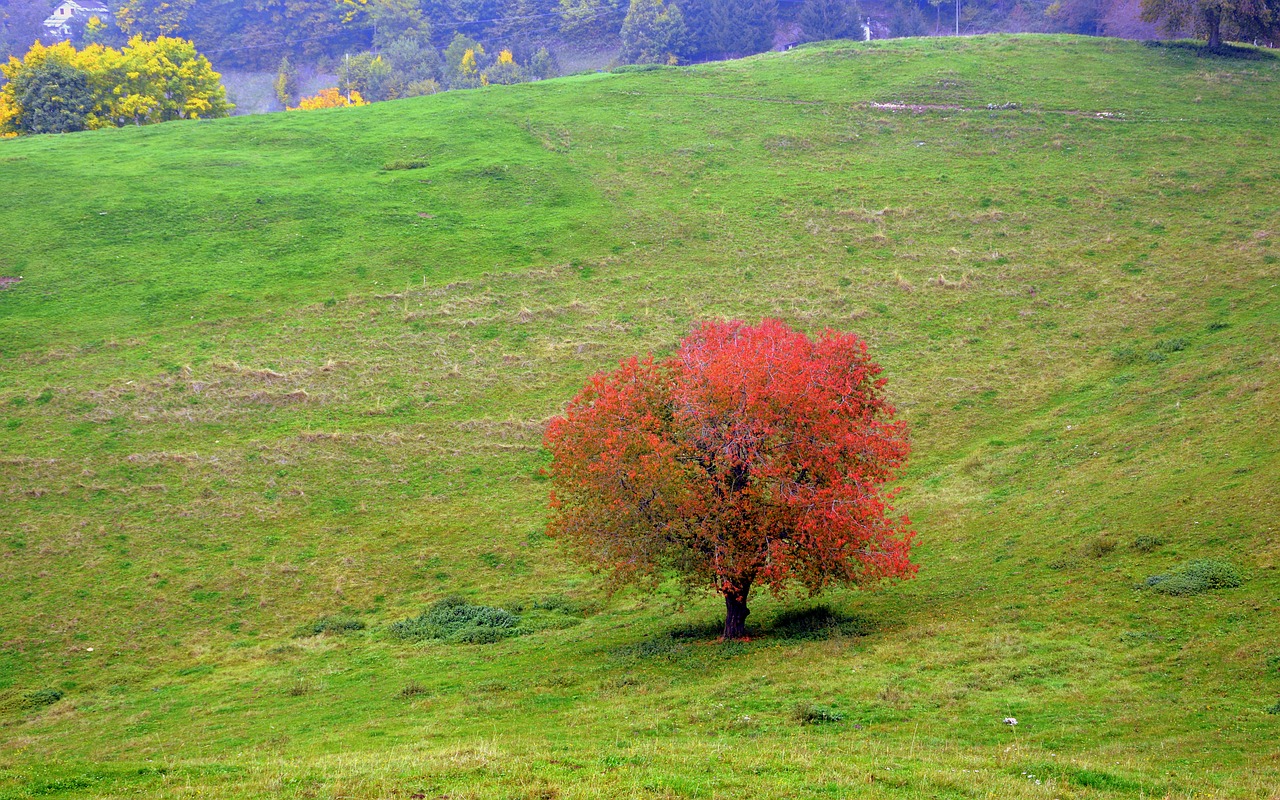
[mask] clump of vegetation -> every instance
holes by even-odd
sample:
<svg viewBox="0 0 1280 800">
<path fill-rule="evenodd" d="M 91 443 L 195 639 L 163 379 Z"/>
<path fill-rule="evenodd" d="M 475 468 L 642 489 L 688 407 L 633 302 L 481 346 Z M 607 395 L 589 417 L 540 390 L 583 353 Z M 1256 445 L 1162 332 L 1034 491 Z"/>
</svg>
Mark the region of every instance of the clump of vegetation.
<svg viewBox="0 0 1280 800">
<path fill-rule="evenodd" d="M 361 620 L 350 617 L 329 615 L 302 626 L 295 634 L 295 638 L 302 638 L 326 634 L 341 635 L 365 629 L 367 625 Z"/>
<path fill-rule="evenodd" d="M 844 714 L 833 709 L 809 703 L 803 703 L 796 706 L 793 712 L 793 717 L 802 724 L 813 725 L 836 723 L 844 721 Z"/>
<path fill-rule="evenodd" d="M 439 601 L 418 617 L 397 621 L 390 626 L 390 632 L 396 638 L 407 641 L 443 640 L 453 643 L 490 643 L 525 633 L 519 626 L 520 618 L 503 608 L 470 604 L 464 598 L 453 596 Z"/>
<path fill-rule="evenodd" d="M 26 693 L 23 697 L 23 706 L 29 709 L 35 709 L 45 707 L 53 704 L 61 700 L 64 696 L 63 692 L 52 688 L 46 688 Z"/>
<path fill-rule="evenodd" d="M 1163 540 L 1157 537 L 1149 535 L 1140 535 L 1132 542 L 1132 548 L 1136 551 L 1142 553 L 1148 553 L 1152 552 L 1164 544 Z"/>
<path fill-rule="evenodd" d="M 428 689 L 415 681 L 411 681 L 398 692 L 398 696 L 403 699 L 410 699 L 427 693 Z"/>
<path fill-rule="evenodd" d="M 1152 576 L 1145 581 L 1145 585 L 1160 593 L 1177 596 L 1193 595 L 1214 590 L 1238 587 L 1243 583 L 1243 579 L 1236 567 L 1228 562 L 1210 559 L 1190 561 L 1180 569 L 1168 574 Z"/>
<path fill-rule="evenodd" d="M 1268 714 L 1276 715 L 1280 715 L 1280 699 L 1275 704 L 1267 708 L 1266 710 Z"/>
<path fill-rule="evenodd" d="M 1142 359 L 1139 354 L 1132 346 L 1123 346 L 1113 349 L 1111 354 L 1112 360 L 1118 364 L 1125 365 L 1137 363 Z"/>
<path fill-rule="evenodd" d="M 1266 660 L 1268 671 L 1280 677 L 1280 652 L 1274 652 Z"/>
<path fill-rule="evenodd" d="M 577 615 L 582 614 L 584 610 L 581 604 L 563 595 L 554 595 L 535 600 L 532 605 L 534 610 L 552 611 L 570 615 Z"/>
<path fill-rule="evenodd" d="M 1083 549 L 1085 554 L 1092 558 L 1102 558 L 1112 553 L 1116 548 L 1116 542 L 1112 539 L 1106 536 L 1102 536 L 1087 543 Z"/>
<path fill-rule="evenodd" d="M 416 157 L 405 159 L 397 159 L 385 163 L 382 168 L 385 171 L 408 170 L 420 169 L 429 166 L 429 161 L 424 157 Z"/>
</svg>

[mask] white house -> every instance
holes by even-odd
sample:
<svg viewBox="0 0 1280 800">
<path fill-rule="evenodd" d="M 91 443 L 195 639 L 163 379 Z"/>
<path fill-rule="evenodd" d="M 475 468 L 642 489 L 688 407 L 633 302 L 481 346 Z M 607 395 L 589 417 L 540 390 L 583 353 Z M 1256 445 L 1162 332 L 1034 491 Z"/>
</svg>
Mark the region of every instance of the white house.
<svg viewBox="0 0 1280 800">
<path fill-rule="evenodd" d="M 85 26 L 92 17 L 97 16 L 105 22 L 109 19 L 110 12 L 104 5 L 94 0 L 84 0 L 80 2 L 73 0 L 63 0 L 43 23 L 49 43 L 71 40 L 77 38 L 83 33 Z"/>
</svg>

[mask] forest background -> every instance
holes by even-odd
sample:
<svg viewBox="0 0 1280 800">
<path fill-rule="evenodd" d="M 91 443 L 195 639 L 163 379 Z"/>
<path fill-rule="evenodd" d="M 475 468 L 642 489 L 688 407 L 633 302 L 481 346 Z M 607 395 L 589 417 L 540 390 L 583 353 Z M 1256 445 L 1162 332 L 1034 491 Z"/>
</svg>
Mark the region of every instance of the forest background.
<svg viewBox="0 0 1280 800">
<path fill-rule="evenodd" d="M 1140 0 L 986 0 L 954 3 L 945 0 L 661 0 L 257 0 L 105 0 L 109 13 L 77 31 L 76 44 L 98 43 L 119 46 L 132 36 L 176 36 L 191 40 L 222 75 L 237 114 L 278 110 L 335 83 L 345 92 L 356 90 L 368 100 L 382 100 L 492 83 L 512 83 L 634 63 L 693 63 L 743 56 L 823 39 L 1018 32 L 1073 33 L 1149 40 L 1176 33 L 1141 20 Z M 0 0 L 0 57 L 21 56 L 37 40 L 51 43 L 42 23 L 60 0 Z"/>
</svg>

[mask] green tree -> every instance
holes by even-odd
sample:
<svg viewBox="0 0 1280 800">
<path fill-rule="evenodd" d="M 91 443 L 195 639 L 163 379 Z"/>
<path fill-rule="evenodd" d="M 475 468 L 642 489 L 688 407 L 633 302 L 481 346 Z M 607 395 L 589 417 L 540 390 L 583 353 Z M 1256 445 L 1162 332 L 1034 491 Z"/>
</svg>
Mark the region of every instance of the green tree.
<svg viewBox="0 0 1280 800">
<path fill-rule="evenodd" d="M 115 12 L 116 21 L 121 30 L 130 37 L 141 35 L 144 39 L 154 39 L 161 36 L 169 36 L 180 31 L 184 27 L 189 12 L 194 4 L 194 0 L 123 0 Z"/>
<path fill-rule="evenodd" d="M 484 84 L 507 85 L 523 82 L 525 78 L 523 72 L 515 62 L 512 51 L 508 49 L 500 51 L 498 57 L 490 67 L 484 71 L 483 80 Z"/>
<path fill-rule="evenodd" d="M 771 49 L 777 21 L 777 0 L 711 0 L 709 11 L 709 50 L 722 56 L 733 57 L 750 55 Z"/>
<path fill-rule="evenodd" d="M 390 63 L 380 55 L 364 52 L 343 60 L 338 73 L 339 83 L 339 91 L 344 94 L 356 90 L 369 102 L 384 101 L 396 97 L 396 77 Z"/>
<path fill-rule="evenodd" d="M 90 17 L 85 26 L 83 34 L 83 40 L 85 44 L 107 44 L 110 31 L 106 22 L 100 17 L 95 15 Z"/>
<path fill-rule="evenodd" d="M 461 33 L 457 33 L 444 52 L 445 69 L 450 88 L 472 88 L 481 85 L 481 70 L 485 53 L 484 47 L 477 41 Z"/>
<path fill-rule="evenodd" d="M 83 70 L 64 62 L 50 59 L 22 71 L 12 81 L 11 91 L 17 114 L 9 123 L 16 132 L 33 134 L 74 132 L 85 129 L 94 104 L 89 75 Z"/>
<path fill-rule="evenodd" d="M 667 63 L 677 60 L 687 52 L 688 33 L 679 7 L 675 5 L 664 6 L 662 0 L 632 0 L 621 30 L 622 48 L 621 59 L 629 63 Z"/>
<path fill-rule="evenodd" d="M 1174 31 L 1192 28 L 1198 36 L 1206 37 L 1208 49 L 1215 50 L 1222 47 L 1224 32 L 1242 39 L 1259 38 L 1270 39 L 1280 34 L 1280 0 L 1142 0 L 1142 19 L 1147 22 L 1163 22 L 1167 29 Z"/>
<path fill-rule="evenodd" d="M 289 107 L 298 93 L 298 75 L 297 70 L 286 55 L 282 59 L 277 70 L 277 74 L 273 86 L 277 97 L 282 106 Z"/>
<path fill-rule="evenodd" d="M 561 31 L 568 37 L 581 40 L 597 39 L 607 37 L 616 31 L 621 10 L 619 0 L 560 0 L 559 11 Z"/>
<path fill-rule="evenodd" d="M 806 0 L 799 13 L 798 20 L 807 41 L 821 41 L 848 37 L 853 30 L 858 16 L 857 6 L 847 0 Z"/>
<path fill-rule="evenodd" d="M 541 47 L 534 53 L 529 62 L 527 72 L 532 80 L 541 80 L 556 77 L 559 73 L 559 65 L 554 55 L 545 47 Z"/>
<path fill-rule="evenodd" d="M 373 28 L 373 43 L 375 48 L 383 48 L 400 39 L 408 37 L 430 37 L 430 25 L 416 0 L 370 0 L 368 15 Z"/>
<path fill-rule="evenodd" d="M 916 0 L 899 0 L 893 7 L 893 13 L 889 25 L 891 36 L 898 37 L 912 37 L 925 35 L 927 31 L 927 21 Z"/>
<path fill-rule="evenodd" d="M 440 56 L 425 36 L 408 36 L 394 40 L 383 48 L 382 57 L 392 66 L 396 97 L 406 97 L 437 92 L 443 75 Z"/>
</svg>

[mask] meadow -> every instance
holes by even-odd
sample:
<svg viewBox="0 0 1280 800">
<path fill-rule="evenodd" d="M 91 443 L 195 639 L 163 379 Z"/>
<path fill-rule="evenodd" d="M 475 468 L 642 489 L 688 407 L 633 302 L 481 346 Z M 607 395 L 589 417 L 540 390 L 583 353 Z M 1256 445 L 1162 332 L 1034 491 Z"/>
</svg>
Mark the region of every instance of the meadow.
<svg viewBox="0 0 1280 800">
<path fill-rule="evenodd" d="M 489 798 L 1280 798 L 1280 500 L 1280 162 L 1276 161 L 1280 60 L 1202 57 L 1189 48 L 1053 35 L 820 44 L 733 62 L 588 75 L 341 109 L 0 141 L 0 276 L 22 277 L 0 293 L 0 797 Z M 867 340 L 912 435 L 914 454 L 897 503 L 919 531 L 918 577 L 872 590 L 753 598 L 749 642 L 717 642 L 723 602 L 664 583 L 610 593 L 547 538 L 542 426 L 591 374 L 633 354 L 668 352 L 697 319 L 769 316 L 806 330 L 851 329 Z M 397 625 L 453 595 L 518 616 L 515 634 L 485 643 L 404 637 Z M 1231 580 L 1158 579 L 1210 560 Z"/>
</svg>

